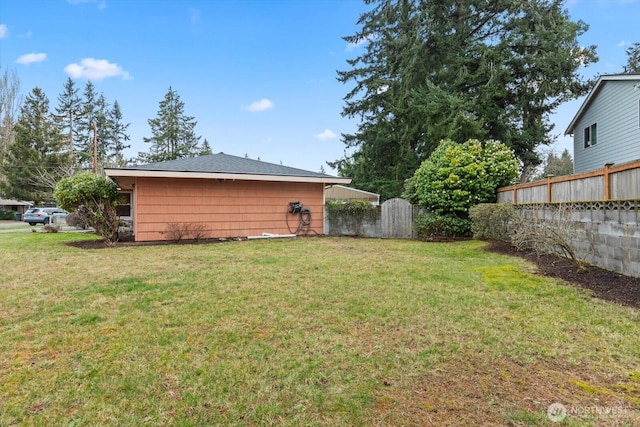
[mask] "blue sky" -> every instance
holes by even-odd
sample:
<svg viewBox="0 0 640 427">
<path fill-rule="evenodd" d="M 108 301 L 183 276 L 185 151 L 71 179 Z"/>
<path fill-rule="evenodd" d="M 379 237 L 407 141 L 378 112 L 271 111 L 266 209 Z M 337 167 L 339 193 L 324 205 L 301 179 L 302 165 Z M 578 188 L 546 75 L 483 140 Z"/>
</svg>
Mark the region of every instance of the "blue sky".
<svg viewBox="0 0 640 427">
<path fill-rule="evenodd" d="M 185 113 L 197 119 L 196 133 L 209 141 L 213 150 L 316 171 L 322 166 L 331 173 L 325 162 L 341 158 L 345 150 L 339 134 L 356 131 L 357 121 L 341 117 L 343 98 L 352 87 L 336 81 L 336 70 L 348 70 L 347 59 L 356 57 L 363 48 L 348 45 L 341 37 L 356 33 L 358 16 L 368 8 L 361 0 L 182 0 L 5 0 L 0 3 L 0 67 L 16 69 L 24 96 L 36 86 L 43 88 L 54 107 L 67 77 L 72 77 L 82 91 L 88 77 L 111 103 L 118 99 L 126 122 L 130 122 L 131 148 L 127 154 L 131 157 L 149 148 L 141 139 L 151 135 L 147 120 L 156 117 L 158 106 L 170 86 L 177 91 L 185 105 Z M 625 60 L 624 50 L 631 42 L 640 41 L 640 0 L 568 0 L 566 5 L 573 20 L 581 19 L 590 25 L 590 29 L 579 41 L 584 45 L 597 44 L 600 62 L 584 70 L 586 76 L 620 72 Z M 551 119 L 557 125 L 554 134 L 561 135 L 580 105 L 581 100 L 564 104 Z M 571 138 L 560 136 L 553 150 L 571 149 Z"/>
</svg>

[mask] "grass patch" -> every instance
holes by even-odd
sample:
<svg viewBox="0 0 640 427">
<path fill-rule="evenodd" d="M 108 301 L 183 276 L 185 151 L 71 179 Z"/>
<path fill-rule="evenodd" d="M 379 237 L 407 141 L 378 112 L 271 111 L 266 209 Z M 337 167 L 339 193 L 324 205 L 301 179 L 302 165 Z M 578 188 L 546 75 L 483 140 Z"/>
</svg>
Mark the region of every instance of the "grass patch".
<svg viewBox="0 0 640 427">
<path fill-rule="evenodd" d="M 637 350 L 640 346 L 640 316 L 639 311 L 592 299 L 586 292 L 529 273 L 533 267 L 523 261 L 481 251 L 481 242 L 433 244 L 408 241 L 324 238 L 265 240 L 205 245 L 148 246 L 84 251 L 63 244 L 70 240 L 96 238 L 83 234 L 8 233 L 2 236 L 2 279 L 0 291 L 0 425 L 128 425 L 132 424 L 209 425 L 477 425 L 484 424 L 551 425 L 545 413 L 550 403 L 560 402 L 570 408 L 617 407 L 615 423 L 637 424 Z M 571 411 L 564 425 L 609 424 L 611 415 Z"/>
<path fill-rule="evenodd" d="M 27 229 L 33 227 L 25 223 L 25 225 L 18 225 L 4 226 L 0 227 L 0 231 L 13 231 Z"/>
</svg>

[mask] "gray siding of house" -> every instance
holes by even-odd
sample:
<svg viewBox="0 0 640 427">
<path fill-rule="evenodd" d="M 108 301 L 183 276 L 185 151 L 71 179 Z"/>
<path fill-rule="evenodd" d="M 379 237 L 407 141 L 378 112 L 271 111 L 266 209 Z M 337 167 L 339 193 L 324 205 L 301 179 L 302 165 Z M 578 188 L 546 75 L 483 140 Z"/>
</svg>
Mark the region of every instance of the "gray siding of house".
<svg viewBox="0 0 640 427">
<path fill-rule="evenodd" d="M 574 172 L 579 173 L 599 169 L 603 167 L 605 163 L 612 163 L 619 164 L 640 159 L 640 119 L 639 114 L 640 88 L 635 88 L 640 80 L 628 80 L 626 81 L 606 81 L 576 125 L 574 131 Z M 584 129 L 595 123 L 597 124 L 597 144 L 586 148 L 584 146 Z"/>
</svg>

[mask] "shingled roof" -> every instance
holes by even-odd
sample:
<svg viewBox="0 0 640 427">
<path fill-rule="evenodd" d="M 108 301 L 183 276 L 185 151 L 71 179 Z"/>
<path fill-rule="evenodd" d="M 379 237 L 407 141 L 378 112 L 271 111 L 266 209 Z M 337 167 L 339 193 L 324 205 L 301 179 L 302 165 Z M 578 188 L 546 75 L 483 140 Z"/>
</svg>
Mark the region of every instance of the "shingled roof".
<svg viewBox="0 0 640 427">
<path fill-rule="evenodd" d="M 320 182 L 329 184 L 334 183 L 349 183 L 352 179 L 332 176 L 327 174 L 300 169 L 222 153 L 173 160 L 142 165 L 136 165 L 119 168 L 104 169 L 107 175 L 113 177 L 123 176 L 176 177 L 187 177 L 229 179 L 264 180 L 285 181 Z"/>
</svg>

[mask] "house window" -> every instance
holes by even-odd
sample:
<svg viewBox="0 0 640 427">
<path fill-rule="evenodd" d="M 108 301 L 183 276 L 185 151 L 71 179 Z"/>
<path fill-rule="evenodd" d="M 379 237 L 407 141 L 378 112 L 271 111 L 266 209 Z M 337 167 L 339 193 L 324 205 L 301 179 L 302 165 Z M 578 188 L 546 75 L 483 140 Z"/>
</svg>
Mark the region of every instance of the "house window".
<svg viewBox="0 0 640 427">
<path fill-rule="evenodd" d="M 587 148 L 589 147 L 597 144 L 597 124 L 595 123 L 590 126 L 585 128 L 584 129 L 584 147 Z"/>
<path fill-rule="evenodd" d="M 116 207 L 116 212 L 119 217 L 131 217 L 131 192 L 121 192 L 118 196 L 118 203 Z"/>
</svg>

